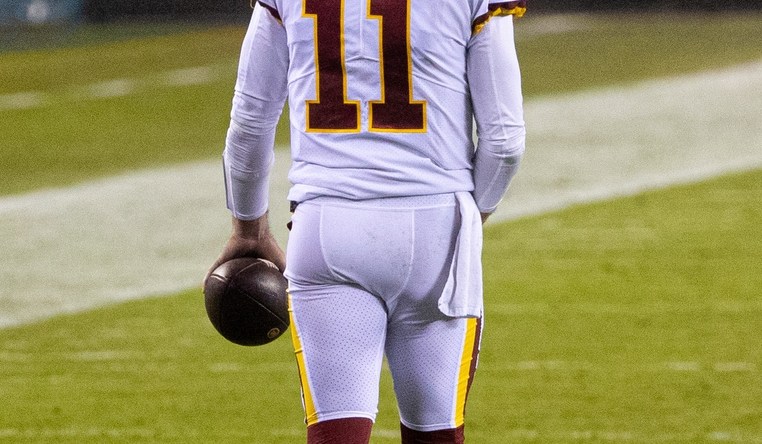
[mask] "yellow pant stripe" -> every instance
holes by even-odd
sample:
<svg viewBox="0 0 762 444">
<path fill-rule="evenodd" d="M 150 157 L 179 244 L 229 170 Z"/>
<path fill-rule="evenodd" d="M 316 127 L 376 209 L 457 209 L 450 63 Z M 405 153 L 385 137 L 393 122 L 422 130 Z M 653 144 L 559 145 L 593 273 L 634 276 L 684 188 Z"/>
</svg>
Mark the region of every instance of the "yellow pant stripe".
<svg viewBox="0 0 762 444">
<path fill-rule="evenodd" d="M 479 319 L 475 318 L 468 318 L 462 353 L 458 382 L 455 417 L 455 426 L 459 427 L 464 424 L 464 420 L 466 400 L 471 379 L 473 375 L 474 360 L 477 359 L 477 353 L 479 329 Z"/>
<path fill-rule="evenodd" d="M 305 416 L 307 425 L 311 425 L 317 423 L 318 419 L 316 410 L 313 402 L 308 380 L 303 350 L 296 324 L 293 311 L 291 296 L 289 295 L 288 301 L 290 306 L 288 307 L 290 320 L 292 342 L 298 366 Z"/>
</svg>

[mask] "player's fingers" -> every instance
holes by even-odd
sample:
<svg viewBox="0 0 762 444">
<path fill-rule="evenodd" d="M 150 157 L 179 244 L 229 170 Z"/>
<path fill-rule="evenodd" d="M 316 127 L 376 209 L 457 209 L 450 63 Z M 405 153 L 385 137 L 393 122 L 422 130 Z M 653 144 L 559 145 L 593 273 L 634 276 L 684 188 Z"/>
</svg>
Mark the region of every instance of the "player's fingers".
<svg viewBox="0 0 762 444">
<path fill-rule="evenodd" d="M 286 261 L 285 260 L 285 253 L 273 238 L 263 249 L 262 254 L 263 252 L 262 258 L 266 259 L 275 264 L 282 274 L 285 270 Z"/>
<path fill-rule="evenodd" d="M 236 257 L 245 256 L 245 254 L 241 254 L 246 250 L 240 246 L 240 242 L 231 237 L 226 243 L 221 253 L 208 270 L 203 279 L 202 284 L 202 288 L 206 287 L 206 282 L 214 271 L 222 264 Z"/>
<path fill-rule="evenodd" d="M 202 289 L 206 286 L 207 281 L 216 268 L 226 262 L 236 258 L 245 257 L 253 257 L 265 259 L 271 262 L 283 273 L 286 265 L 285 257 L 285 253 L 271 236 L 259 241 L 243 238 L 233 235 L 227 242 L 218 258 L 212 265 L 207 272 L 202 282 Z"/>
</svg>

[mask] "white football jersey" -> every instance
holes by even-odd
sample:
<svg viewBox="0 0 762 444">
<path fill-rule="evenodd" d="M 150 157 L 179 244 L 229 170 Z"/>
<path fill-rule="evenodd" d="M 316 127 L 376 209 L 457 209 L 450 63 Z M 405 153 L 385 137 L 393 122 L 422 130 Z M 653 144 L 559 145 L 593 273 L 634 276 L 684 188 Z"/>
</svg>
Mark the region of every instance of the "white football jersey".
<svg viewBox="0 0 762 444">
<path fill-rule="evenodd" d="M 523 13 L 523 2 L 506 2 L 489 4 L 487 0 L 380 0 L 358 1 L 336 0 L 259 0 L 284 30 L 273 29 L 273 41 L 285 37 L 288 51 L 287 92 L 290 112 L 292 155 L 293 163 L 289 178 L 293 184 L 289 200 L 301 201 L 320 195 L 362 199 L 392 196 L 435 194 L 473 190 L 472 108 L 466 66 L 469 43 L 480 27 L 497 11 L 503 14 Z"/>
</svg>

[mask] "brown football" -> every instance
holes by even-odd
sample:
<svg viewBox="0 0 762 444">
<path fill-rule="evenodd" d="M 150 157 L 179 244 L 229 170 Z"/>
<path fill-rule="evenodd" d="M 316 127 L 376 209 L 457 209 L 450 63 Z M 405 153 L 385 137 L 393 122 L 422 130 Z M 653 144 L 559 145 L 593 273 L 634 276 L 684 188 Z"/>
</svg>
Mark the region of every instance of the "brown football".
<svg viewBox="0 0 762 444">
<path fill-rule="evenodd" d="M 236 344 L 247 346 L 253 346 L 266 344 L 276 339 L 286 331 L 289 325 L 287 294 L 287 281 L 275 265 L 267 260 L 247 257 L 234 259 L 224 263 L 214 270 L 205 283 L 204 293 L 206 312 L 213 326 L 226 339 Z"/>
</svg>

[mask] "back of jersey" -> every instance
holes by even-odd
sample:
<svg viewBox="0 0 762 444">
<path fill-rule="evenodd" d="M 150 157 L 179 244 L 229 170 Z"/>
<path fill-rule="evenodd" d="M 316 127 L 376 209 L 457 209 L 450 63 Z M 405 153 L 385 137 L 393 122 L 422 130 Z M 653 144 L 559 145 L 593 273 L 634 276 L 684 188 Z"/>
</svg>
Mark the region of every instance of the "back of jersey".
<svg viewBox="0 0 762 444">
<path fill-rule="evenodd" d="M 293 164 L 289 178 L 294 185 L 288 199 L 299 201 L 322 195 L 361 199 L 394 196 L 436 194 L 472 190 L 472 111 L 466 72 L 467 49 L 476 19 L 487 12 L 487 0 L 259 0 L 285 27 L 289 54 L 288 95 L 290 114 Z"/>
</svg>

